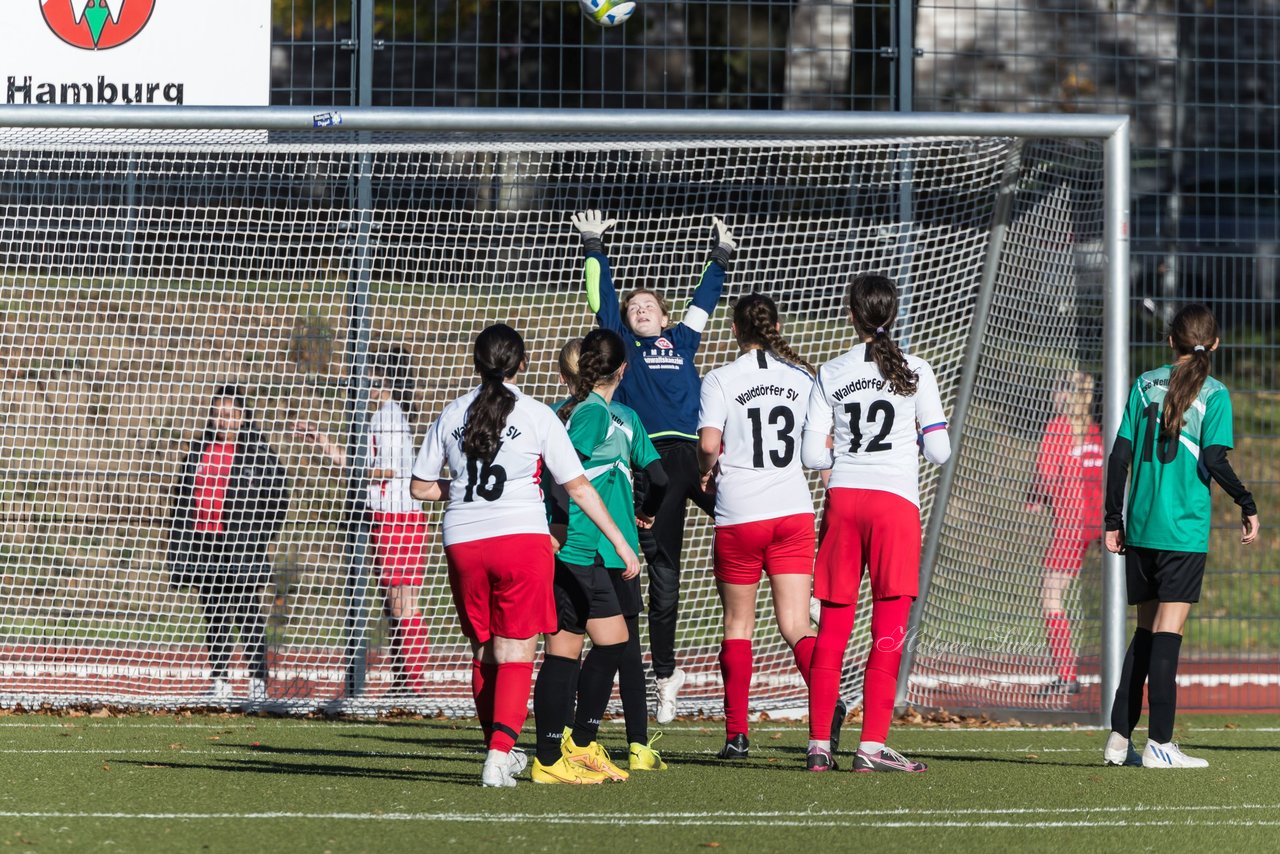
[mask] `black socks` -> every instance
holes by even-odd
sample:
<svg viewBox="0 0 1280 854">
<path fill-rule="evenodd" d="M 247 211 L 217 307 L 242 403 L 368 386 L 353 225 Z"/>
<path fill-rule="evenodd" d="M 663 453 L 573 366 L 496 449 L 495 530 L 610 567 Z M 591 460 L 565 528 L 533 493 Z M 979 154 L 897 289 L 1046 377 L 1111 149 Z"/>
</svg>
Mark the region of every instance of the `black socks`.
<svg viewBox="0 0 1280 854">
<path fill-rule="evenodd" d="M 648 744 L 648 715 L 646 678 L 639 635 L 639 616 L 626 617 L 629 638 L 618 665 L 619 675 L 619 690 L 623 706 L 627 742 Z"/>
<path fill-rule="evenodd" d="M 579 660 L 548 654 L 544 658 L 534 687 L 534 711 L 537 734 L 537 759 L 544 766 L 549 766 L 560 759 L 564 727 L 568 722 L 573 706 L 574 683 L 579 677 Z"/>
<path fill-rule="evenodd" d="M 1150 714 L 1149 727 L 1149 739 L 1160 744 L 1169 743 L 1172 739 L 1177 693 L 1176 676 L 1182 636 L 1174 633 L 1160 632 L 1153 635 L 1150 657 L 1150 668 L 1148 680 L 1148 702 Z"/>
<path fill-rule="evenodd" d="M 626 642 L 612 645 L 593 645 L 583 663 L 578 683 L 578 700 L 573 732 L 573 742 L 580 747 L 584 747 L 596 740 L 599 724 L 607 707 L 620 661 L 627 646 Z"/>
<path fill-rule="evenodd" d="M 1111 727 L 1114 732 L 1130 737 L 1141 716 L 1143 704 L 1143 691 L 1148 675 L 1152 653 L 1152 634 L 1148 629 L 1137 628 L 1126 653 L 1114 700 L 1111 718 Z"/>
</svg>

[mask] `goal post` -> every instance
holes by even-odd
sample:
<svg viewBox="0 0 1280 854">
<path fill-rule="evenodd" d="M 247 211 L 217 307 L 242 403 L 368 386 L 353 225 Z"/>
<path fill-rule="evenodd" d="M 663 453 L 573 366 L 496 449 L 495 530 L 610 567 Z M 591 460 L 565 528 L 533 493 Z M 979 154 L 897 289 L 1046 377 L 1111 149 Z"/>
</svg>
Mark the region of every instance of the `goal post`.
<svg viewBox="0 0 1280 854">
<path fill-rule="evenodd" d="M 682 306 L 704 261 L 710 216 L 723 216 L 740 240 L 722 303 L 705 332 L 697 366 L 704 373 L 734 355 L 725 304 L 754 289 L 778 299 L 789 341 L 812 363 L 827 361 L 854 343 L 840 300 L 852 274 L 875 269 L 904 282 L 902 340 L 936 368 L 957 452 L 941 471 L 922 463 L 923 581 L 904 656 L 900 703 L 1003 713 L 1105 714 L 1119 674 L 1125 622 L 1122 568 L 1114 556 L 1091 553 L 1069 599 L 1086 692 L 1066 700 L 1037 693 L 1052 675 L 1045 638 L 1034 638 L 1048 520 L 1022 507 L 1057 378 L 1070 369 L 1099 378 L 1107 448 L 1118 427 L 1127 387 L 1128 122 L 1120 116 L 516 110 L 0 107 L 0 301 L 0 364 L 8 377 L 1 444 L 0 703 L 23 706 L 97 704 L 168 708 L 241 702 L 264 667 L 269 706 L 305 712 L 345 698 L 344 711 L 376 713 L 396 708 L 461 715 L 471 712 L 469 648 L 457 630 L 433 514 L 418 605 L 426 642 L 407 640 L 379 574 L 376 537 L 368 524 L 371 366 L 394 346 L 410 364 L 402 395 L 415 445 L 445 403 L 471 386 L 470 341 L 485 324 L 504 320 L 523 332 L 532 357 L 521 387 L 544 401 L 561 397 L 553 356 L 564 341 L 593 327 L 570 213 L 598 207 L 620 222 L 605 241 L 619 287 L 654 287 Z M 240 391 L 264 447 L 244 476 L 258 478 L 247 502 L 241 583 L 202 587 L 173 556 L 194 522 L 192 455 L 217 443 L 212 397 L 228 384 Z M 719 713 L 720 610 L 710 570 L 711 525 L 692 512 L 686 534 L 677 654 L 688 675 L 680 712 Z M 806 691 L 773 625 L 765 589 L 755 639 L 755 711 L 803 709 Z M 841 690 L 858 702 L 870 601 L 865 584 Z M 413 659 L 422 681 L 398 679 Z M 231 696 L 210 694 L 220 672 Z"/>
</svg>

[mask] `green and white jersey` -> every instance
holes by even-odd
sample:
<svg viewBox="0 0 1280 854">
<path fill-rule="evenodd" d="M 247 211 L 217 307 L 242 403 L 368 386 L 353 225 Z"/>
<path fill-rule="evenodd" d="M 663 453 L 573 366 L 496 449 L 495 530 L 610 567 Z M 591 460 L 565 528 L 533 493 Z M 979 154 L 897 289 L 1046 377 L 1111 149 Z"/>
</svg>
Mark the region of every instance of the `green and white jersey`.
<svg viewBox="0 0 1280 854">
<path fill-rule="evenodd" d="M 1160 417 L 1173 367 L 1166 365 L 1141 375 L 1132 387 L 1117 438 L 1130 440 L 1133 450 L 1126 516 L 1125 543 L 1146 548 L 1187 552 L 1207 552 L 1211 517 L 1210 475 L 1201 461 L 1202 449 L 1215 445 L 1233 447 L 1232 408 L 1227 387 L 1209 376 L 1186 412 L 1178 443 L 1160 442 Z"/>
<path fill-rule="evenodd" d="M 582 458 L 586 475 L 600 496 L 608 512 L 634 551 L 639 552 L 633 497 L 632 468 L 643 469 L 659 457 L 636 413 L 621 403 L 609 403 L 594 392 L 574 409 L 567 426 L 571 441 Z M 592 564 L 599 553 L 605 567 L 621 569 L 625 566 L 613 546 L 575 502 L 570 501 L 567 537 L 557 556 L 567 564 L 586 566 Z"/>
</svg>

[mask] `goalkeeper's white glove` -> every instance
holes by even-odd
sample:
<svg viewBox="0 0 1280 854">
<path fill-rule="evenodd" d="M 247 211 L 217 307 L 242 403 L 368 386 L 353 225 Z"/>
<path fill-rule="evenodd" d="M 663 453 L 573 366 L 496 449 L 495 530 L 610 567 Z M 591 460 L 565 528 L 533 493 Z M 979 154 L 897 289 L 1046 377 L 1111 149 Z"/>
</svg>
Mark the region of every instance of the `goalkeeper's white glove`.
<svg viewBox="0 0 1280 854">
<path fill-rule="evenodd" d="M 570 222 L 578 230 L 583 246 L 584 254 L 589 254 L 593 252 L 603 252 L 603 233 L 616 224 L 616 219 L 611 218 L 606 219 L 600 210 L 588 210 L 571 215 Z"/>
<path fill-rule="evenodd" d="M 713 217 L 712 228 L 712 248 L 711 257 L 726 268 L 737 246 L 736 240 L 728 226 L 718 217 Z"/>
</svg>

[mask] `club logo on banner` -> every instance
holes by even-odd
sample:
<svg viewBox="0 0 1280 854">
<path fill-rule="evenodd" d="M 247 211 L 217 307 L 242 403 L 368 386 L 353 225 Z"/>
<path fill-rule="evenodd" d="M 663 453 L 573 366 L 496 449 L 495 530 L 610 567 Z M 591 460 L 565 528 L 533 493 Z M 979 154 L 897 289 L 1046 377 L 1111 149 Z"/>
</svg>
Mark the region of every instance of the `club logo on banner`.
<svg viewBox="0 0 1280 854">
<path fill-rule="evenodd" d="M 52 32 L 69 45 L 86 50 L 105 50 L 120 46 L 135 37 L 149 22 L 156 0 L 40 0 L 44 20 Z"/>
</svg>

